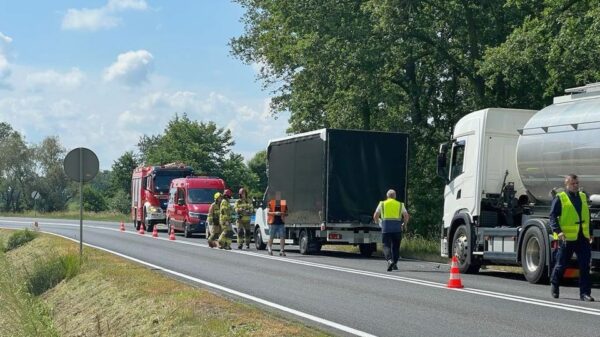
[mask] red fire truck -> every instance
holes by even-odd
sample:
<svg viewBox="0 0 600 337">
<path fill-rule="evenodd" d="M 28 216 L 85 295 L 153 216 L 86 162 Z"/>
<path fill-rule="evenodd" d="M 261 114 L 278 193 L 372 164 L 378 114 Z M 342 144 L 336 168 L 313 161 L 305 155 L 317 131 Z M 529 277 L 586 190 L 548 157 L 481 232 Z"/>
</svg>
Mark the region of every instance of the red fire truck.
<svg viewBox="0 0 600 337">
<path fill-rule="evenodd" d="M 165 224 L 166 215 L 166 210 L 168 201 L 170 184 L 173 179 L 185 177 L 193 175 L 193 169 L 189 166 L 179 163 L 173 163 L 159 166 L 142 166 L 135 169 L 132 175 L 132 193 L 131 216 L 136 230 L 138 230 L 143 222 L 147 231 L 152 231 L 155 224 Z"/>
</svg>

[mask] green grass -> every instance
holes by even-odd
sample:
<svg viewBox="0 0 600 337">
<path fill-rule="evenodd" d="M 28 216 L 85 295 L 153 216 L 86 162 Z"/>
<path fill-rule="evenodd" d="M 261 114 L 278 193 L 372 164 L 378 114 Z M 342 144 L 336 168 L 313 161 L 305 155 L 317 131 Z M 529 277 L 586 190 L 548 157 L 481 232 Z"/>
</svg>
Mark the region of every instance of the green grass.
<svg viewBox="0 0 600 337">
<path fill-rule="evenodd" d="M 21 217 L 63 219 L 79 219 L 80 215 L 79 211 L 65 211 L 44 213 L 29 211 L 23 212 L 0 212 L 0 216 L 7 217 Z M 83 218 L 88 220 L 107 221 L 113 221 L 118 222 L 123 221 L 126 223 L 131 221 L 130 215 L 126 214 L 111 212 L 105 211 L 107 212 L 83 212 Z"/>
<path fill-rule="evenodd" d="M 36 322 L 44 322 L 48 332 L 40 330 L 24 333 L 14 330 L 5 329 L 5 322 L 10 319 L 16 320 L 12 326 L 19 327 L 23 324 L 9 315 L 0 315 L 0 336 L 57 336 L 52 329 L 62 336 L 257 336 L 264 337 L 287 336 L 328 336 L 327 334 L 298 322 L 254 306 L 245 301 L 238 301 L 218 295 L 211 290 L 191 286 L 166 276 L 159 272 L 95 249 L 85 248 L 83 264 L 78 273 L 73 273 L 71 278 L 67 277 L 39 296 L 25 295 L 37 303 L 28 309 L 32 313 L 22 316 Z M 14 280 L 17 275 L 25 281 L 30 273 L 20 270 L 35 270 L 38 259 L 45 254 L 55 256 L 67 256 L 78 252 L 76 243 L 47 234 L 41 234 L 38 238 L 27 244 L 5 254 L 12 267 L 0 265 L 0 271 L 7 269 L 14 275 L 7 279 Z M 0 288 L 0 312 L 13 312 L 6 306 L 2 296 L 13 296 L 12 288 Z M 0 230 L 0 238 L 8 236 L 7 231 Z M 11 287 L 18 283 L 24 285 L 24 281 L 12 282 Z M 60 268 L 55 262 L 54 269 Z"/>
<path fill-rule="evenodd" d="M 2 250 L 6 252 L 7 251 L 14 249 L 25 244 L 26 243 L 31 241 L 37 237 L 37 233 L 24 229 L 26 230 L 22 230 L 16 231 L 9 236 L 6 244 Z"/>
<path fill-rule="evenodd" d="M 26 271 L 26 285 L 28 292 L 34 295 L 40 295 L 57 285 L 60 282 L 65 279 L 70 279 L 79 273 L 80 267 L 79 255 L 72 253 L 69 254 L 56 256 L 47 257 L 41 256 L 36 259 L 33 265 L 33 269 L 30 271 Z"/>
</svg>

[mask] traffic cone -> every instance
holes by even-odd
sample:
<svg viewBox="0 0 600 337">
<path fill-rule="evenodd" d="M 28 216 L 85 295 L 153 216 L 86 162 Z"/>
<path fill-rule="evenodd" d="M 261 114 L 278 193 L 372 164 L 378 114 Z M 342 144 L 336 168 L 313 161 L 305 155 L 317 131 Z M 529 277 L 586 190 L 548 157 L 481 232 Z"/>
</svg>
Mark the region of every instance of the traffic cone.
<svg viewBox="0 0 600 337">
<path fill-rule="evenodd" d="M 141 223 L 139 231 L 139 234 L 144 235 L 145 233 L 145 224 L 143 223 Z"/>
<path fill-rule="evenodd" d="M 157 225 L 155 225 L 153 226 L 152 237 L 157 238 L 158 238 L 158 236 Z"/>
<path fill-rule="evenodd" d="M 126 231 L 125 230 L 124 222 L 122 220 L 120 223 L 120 231 L 122 232 Z"/>
<path fill-rule="evenodd" d="M 169 235 L 169 240 L 173 240 L 177 239 L 175 237 L 175 233 L 173 228 L 171 228 L 170 237 Z"/>
<path fill-rule="evenodd" d="M 448 281 L 447 288 L 463 288 L 463 287 L 458 266 L 458 260 L 456 256 L 453 256 L 452 259 L 450 273 L 450 277 Z"/>
</svg>

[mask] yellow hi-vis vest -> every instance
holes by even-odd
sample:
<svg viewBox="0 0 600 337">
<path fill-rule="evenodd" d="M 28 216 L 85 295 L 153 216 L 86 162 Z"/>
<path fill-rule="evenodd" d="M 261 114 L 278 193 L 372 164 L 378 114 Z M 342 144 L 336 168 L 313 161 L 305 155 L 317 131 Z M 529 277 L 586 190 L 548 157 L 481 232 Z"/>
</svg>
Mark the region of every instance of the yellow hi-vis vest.
<svg viewBox="0 0 600 337">
<path fill-rule="evenodd" d="M 392 233 L 401 232 L 402 219 L 401 214 L 402 207 L 402 203 L 392 198 L 388 198 L 387 200 L 381 202 L 382 229 L 382 233 Z"/>
<path fill-rule="evenodd" d="M 581 220 L 574 206 L 565 191 L 556 194 L 560 198 L 561 206 L 561 214 L 559 218 L 559 225 L 561 230 L 564 234 L 567 241 L 576 241 L 578 237 L 578 233 L 581 225 L 584 237 L 589 238 L 589 231 L 590 215 L 586 196 L 583 192 L 579 192 L 579 196 L 582 204 L 581 211 Z"/>
</svg>

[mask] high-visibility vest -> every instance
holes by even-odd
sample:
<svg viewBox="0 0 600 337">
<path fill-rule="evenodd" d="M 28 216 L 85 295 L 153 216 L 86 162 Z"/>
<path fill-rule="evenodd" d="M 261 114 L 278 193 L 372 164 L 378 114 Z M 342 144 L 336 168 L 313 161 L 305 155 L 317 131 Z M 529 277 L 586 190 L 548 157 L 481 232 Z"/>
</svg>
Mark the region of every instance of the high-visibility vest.
<svg viewBox="0 0 600 337">
<path fill-rule="evenodd" d="M 561 230 L 564 234 L 567 241 L 576 241 L 578 237 L 578 233 L 581 227 L 584 237 L 590 239 L 589 231 L 590 215 L 586 196 L 583 192 L 579 192 L 579 196 L 581 200 L 581 219 L 579 216 L 574 206 L 565 191 L 556 194 L 560 198 L 561 206 L 561 214 L 559 218 L 559 225 Z"/>
<path fill-rule="evenodd" d="M 276 212 L 277 207 L 279 207 L 281 215 L 282 220 L 284 219 L 283 218 L 287 212 L 287 207 L 286 200 L 277 200 L 274 199 L 270 200 L 268 205 L 269 209 L 269 213 L 267 218 L 268 222 L 268 224 L 273 224 L 275 220 L 275 215 L 271 213 Z"/>
<path fill-rule="evenodd" d="M 400 202 L 392 198 L 388 198 L 387 200 L 381 202 L 382 233 L 394 233 L 401 232 L 402 219 L 401 214 L 403 204 Z"/>
</svg>

